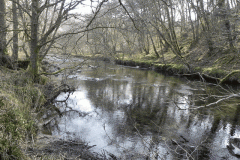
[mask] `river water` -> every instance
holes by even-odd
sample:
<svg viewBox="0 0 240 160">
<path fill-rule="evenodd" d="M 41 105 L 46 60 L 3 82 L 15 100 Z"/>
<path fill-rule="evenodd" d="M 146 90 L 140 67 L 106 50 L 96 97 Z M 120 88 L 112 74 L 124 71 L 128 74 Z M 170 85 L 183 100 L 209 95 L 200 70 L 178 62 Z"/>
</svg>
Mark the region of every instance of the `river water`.
<svg viewBox="0 0 240 160">
<path fill-rule="evenodd" d="M 74 140 L 81 139 L 87 142 L 90 145 L 95 147 L 90 149 L 94 152 L 112 154 L 122 159 L 193 159 L 238 159 L 234 153 L 238 152 L 237 148 L 233 149 L 229 148 L 229 140 L 233 138 L 240 138 L 240 108 L 238 99 L 231 99 L 210 107 L 204 107 L 197 109 L 190 109 L 218 100 L 217 98 L 208 98 L 212 95 L 224 96 L 227 90 L 235 91 L 229 88 L 225 89 L 212 85 L 207 85 L 201 82 L 190 81 L 176 77 L 166 76 L 151 70 L 141 69 L 138 67 L 133 68 L 99 61 L 90 61 L 79 70 L 73 73 L 69 77 L 72 82 L 77 86 L 77 90 L 70 95 L 66 103 L 55 103 L 65 114 L 55 119 L 48 128 L 48 132 L 53 135 L 59 136 L 64 139 L 70 139 Z M 68 93 L 62 93 L 56 100 L 63 100 L 70 94 Z M 77 61 L 81 59 L 74 58 L 73 61 Z"/>
</svg>

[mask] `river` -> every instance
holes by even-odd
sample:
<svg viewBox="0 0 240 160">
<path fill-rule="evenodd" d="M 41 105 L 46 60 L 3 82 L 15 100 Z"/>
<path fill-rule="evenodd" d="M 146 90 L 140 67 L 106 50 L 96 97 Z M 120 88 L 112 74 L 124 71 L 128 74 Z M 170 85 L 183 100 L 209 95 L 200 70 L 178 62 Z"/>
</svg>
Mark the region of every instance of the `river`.
<svg viewBox="0 0 240 160">
<path fill-rule="evenodd" d="M 231 149 L 229 141 L 234 138 L 240 138 L 240 108 L 238 99 L 232 99 L 210 107 L 204 107 L 197 109 L 190 109 L 218 100 L 213 98 L 207 98 L 211 95 L 225 96 L 226 92 L 226 88 L 222 88 L 214 85 L 207 85 L 201 82 L 187 80 L 183 78 L 162 75 L 152 70 L 117 65 L 101 61 L 88 61 L 81 69 L 74 72 L 69 76 L 69 82 L 74 83 L 77 88 L 76 92 L 71 93 L 66 103 L 56 103 L 55 105 L 66 113 L 62 116 L 58 117 L 47 127 L 45 132 L 66 139 L 82 139 L 92 146 L 91 151 L 99 153 L 110 153 L 122 159 L 211 159 L 238 159 L 236 155 L 237 148 Z M 56 100 L 62 100 L 66 98 L 69 93 L 62 93 Z M 72 61 L 82 61 L 77 58 L 72 58 Z"/>
</svg>

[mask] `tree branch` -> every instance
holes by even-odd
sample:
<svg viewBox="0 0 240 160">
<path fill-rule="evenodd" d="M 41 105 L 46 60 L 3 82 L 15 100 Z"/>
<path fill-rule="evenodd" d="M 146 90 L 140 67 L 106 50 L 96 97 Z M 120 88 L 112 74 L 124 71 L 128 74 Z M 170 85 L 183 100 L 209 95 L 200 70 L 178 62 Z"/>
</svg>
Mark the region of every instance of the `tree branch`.
<svg viewBox="0 0 240 160">
<path fill-rule="evenodd" d="M 215 102 L 208 104 L 204 106 L 200 106 L 192 108 L 188 108 L 191 109 L 197 109 L 205 107 L 211 107 L 211 106 L 219 104 L 219 103 L 229 99 L 232 98 L 236 97 L 240 97 L 240 93 L 236 94 L 232 94 L 228 96 L 223 97 L 225 98 L 220 99 Z"/>
<path fill-rule="evenodd" d="M 128 11 L 127 10 L 125 6 L 123 5 L 121 0 L 119 0 L 120 5 L 121 5 L 131 20 L 135 28 L 139 31 L 140 31 L 136 25 L 135 22 Z"/>
<path fill-rule="evenodd" d="M 87 28 L 91 25 L 93 21 L 96 17 L 100 10 L 103 4 L 109 0 L 103 0 L 98 6 L 96 11 L 93 17 L 87 25 L 86 28 Z"/>
</svg>

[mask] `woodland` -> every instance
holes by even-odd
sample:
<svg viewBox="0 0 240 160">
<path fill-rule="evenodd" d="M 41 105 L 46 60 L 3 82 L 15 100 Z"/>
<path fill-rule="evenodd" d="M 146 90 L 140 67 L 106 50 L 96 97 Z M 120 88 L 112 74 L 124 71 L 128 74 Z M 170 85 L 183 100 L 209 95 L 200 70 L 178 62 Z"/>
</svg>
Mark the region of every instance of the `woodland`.
<svg viewBox="0 0 240 160">
<path fill-rule="evenodd" d="M 154 0 L 152 1 L 106 1 L 90 1 L 89 6 L 92 13 L 88 14 L 81 14 L 79 6 L 84 7 L 84 1 L 34 1 L 26 2 L 10 1 L 6 2 L 3 0 L 1 3 L 1 47 L 0 51 L 2 59 L 2 65 L 8 65 L 8 67 L 15 68 L 19 59 L 19 54 L 30 62 L 29 70 L 37 83 L 40 74 L 41 62 L 48 53 L 52 53 L 84 55 L 100 55 L 117 59 L 121 58 L 147 61 L 161 65 L 172 64 L 179 64 L 190 73 L 196 71 L 205 72 L 210 74 L 215 72 L 217 78 L 223 77 L 230 73 L 231 75 L 239 73 L 239 68 L 238 64 L 239 56 L 239 28 L 238 24 L 239 18 L 239 2 L 234 0 L 223 0 L 195 1 L 191 0 L 175 1 Z M 233 77 L 237 80 L 239 75 Z"/>
<path fill-rule="evenodd" d="M 81 62 L 68 67 L 51 72 L 44 70 L 44 59 L 49 55 L 65 55 L 107 60 L 122 64 L 153 68 L 158 71 L 180 76 L 190 77 L 213 82 L 219 85 L 225 83 L 240 84 L 240 1 L 236 0 L 0 0 L 0 102 L 0 159 L 17 159 L 25 156 L 22 148 L 26 147 L 26 142 L 32 141 L 37 134 L 39 126 L 36 113 L 42 112 L 61 91 L 73 90 L 66 85 L 57 86 L 49 81 L 48 76 L 81 66 Z M 232 97 L 239 97 L 239 93 L 223 97 L 220 102 Z M 87 9 L 86 13 L 82 12 Z"/>
</svg>

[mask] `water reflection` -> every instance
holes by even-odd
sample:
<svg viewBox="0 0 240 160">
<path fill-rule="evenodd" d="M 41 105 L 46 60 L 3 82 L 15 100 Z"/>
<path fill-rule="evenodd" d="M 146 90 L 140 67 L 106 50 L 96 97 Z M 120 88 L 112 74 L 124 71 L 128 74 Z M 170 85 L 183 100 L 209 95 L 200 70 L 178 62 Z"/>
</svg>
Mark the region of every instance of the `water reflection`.
<svg viewBox="0 0 240 160">
<path fill-rule="evenodd" d="M 144 159 L 148 157 L 160 159 L 173 159 L 177 158 L 184 159 L 188 158 L 197 159 L 238 159 L 231 154 L 227 148 L 229 144 L 229 138 L 233 137 L 239 137 L 240 107 L 233 106 L 225 108 L 218 106 L 209 109 L 204 108 L 193 111 L 187 109 L 191 106 L 198 105 L 203 105 L 207 102 L 203 95 L 206 91 L 201 83 L 193 82 L 190 83 L 173 77 L 166 77 L 151 71 L 146 71 L 125 67 L 108 64 L 98 64 L 102 67 L 94 68 L 85 67 L 81 73 L 76 73 L 78 84 L 78 90 L 71 94 L 66 104 L 60 103 L 55 104 L 64 111 L 69 111 L 61 117 L 55 120 L 55 124 L 51 128 L 52 134 L 61 136 L 64 138 L 72 139 L 81 138 L 87 141 L 91 145 L 97 145 L 92 149 L 97 152 L 104 150 L 114 154 L 124 159 Z M 216 88 L 207 87 L 207 91 L 216 94 L 221 95 Z M 63 99 L 68 93 L 64 93 L 58 97 L 59 100 Z"/>
</svg>

